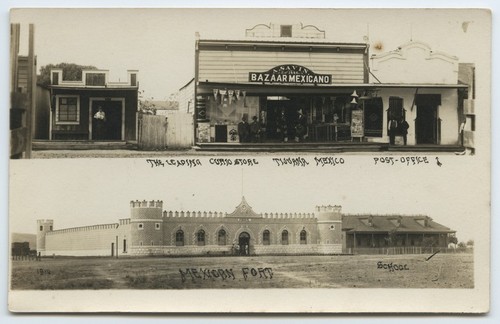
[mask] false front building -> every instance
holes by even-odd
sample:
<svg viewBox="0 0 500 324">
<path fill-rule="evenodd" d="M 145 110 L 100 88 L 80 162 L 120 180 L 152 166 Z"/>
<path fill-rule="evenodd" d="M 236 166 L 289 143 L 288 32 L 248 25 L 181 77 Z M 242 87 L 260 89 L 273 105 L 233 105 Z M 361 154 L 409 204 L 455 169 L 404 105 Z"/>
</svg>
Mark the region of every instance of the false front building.
<svg viewBox="0 0 500 324">
<path fill-rule="evenodd" d="M 138 100 L 138 70 L 127 70 L 127 81 L 117 82 L 109 81 L 109 70 L 83 70 L 81 80 L 75 81 L 64 80 L 63 69 L 51 69 L 50 84 L 47 91 L 39 86 L 40 97 L 37 104 L 36 125 L 36 139 L 55 141 L 105 141 L 124 142 L 136 140 Z"/>
<path fill-rule="evenodd" d="M 314 213 L 255 213 L 244 198 L 232 213 L 215 212 L 163 211 L 163 203 L 159 201 L 131 201 L 131 218 L 122 219 L 117 223 L 53 230 L 53 220 L 39 220 L 37 232 L 37 250 L 41 255 L 108 256 L 131 256 L 152 255 L 165 256 L 188 255 L 254 255 L 331 254 L 356 253 L 358 248 L 402 247 L 417 248 L 425 245 L 447 247 L 449 237 L 454 231 L 433 221 L 428 216 L 399 216 L 350 215 L 342 214 L 340 206 L 317 206 Z"/>
<path fill-rule="evenodd" d="M 466 120 L 463 101 L 467 98 L 467 85 L 458 83 L 459 59 L 452 55 L 434 51 L 425 43 L 412 41 L 391 52 L 371 55 L 369 43 L 342 43 L 326 41 L 325 32 L 312 25 L 256 25 L 246 31 L 246 38 L 241 40 L 196 39 L 195 92 L 196 143 L 200 148 L 240 146 L 279 146 L 281 142 L 293 147 L 361 142 L 375 149 L 387 149 L 389 141 L 388 121 L 392 119 L 409 123 L 408 145 L 433 150 L 460 150 L 463 144 L 459 126 Z M 403 144 L 402 134 L 398 127 L 396 144 Z"/>
</svg>

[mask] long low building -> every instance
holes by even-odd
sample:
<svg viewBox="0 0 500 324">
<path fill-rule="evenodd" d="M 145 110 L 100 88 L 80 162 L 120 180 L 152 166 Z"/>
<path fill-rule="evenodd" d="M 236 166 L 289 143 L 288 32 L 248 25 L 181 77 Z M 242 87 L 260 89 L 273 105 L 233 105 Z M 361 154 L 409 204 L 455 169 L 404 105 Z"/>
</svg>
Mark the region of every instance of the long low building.
<svg viewBox="0 0 500 324">
<path fill-rule="evenodd" d="M 37 252 L 43 256 L 61 255 L 76 256 L 130 256 L 153 255 L 169 256 L 184 255 L 252 255 L 287 254 L 329 254 L 356 253 L 356 249 L 388 247 L 419 247 L 427 245 L 439 247 L 447 247 L 450 238 L 456 231 L 435 222 L 429 216 L 415 215 L 411 216 L 393 215 L 354 215 L 342 214 L 340 206 L 316 206 L 314 213 L 256 213 L 243 197 L 241 202 L 231 213 L 190 211 L 163 211 L 163 201 L 130 201 L 131 212 L 130 218 L 120 219 L 118 223 L 87 226 L 55 230 L 53 220 L 44 219 L 37 221 Z"/>
</svg>

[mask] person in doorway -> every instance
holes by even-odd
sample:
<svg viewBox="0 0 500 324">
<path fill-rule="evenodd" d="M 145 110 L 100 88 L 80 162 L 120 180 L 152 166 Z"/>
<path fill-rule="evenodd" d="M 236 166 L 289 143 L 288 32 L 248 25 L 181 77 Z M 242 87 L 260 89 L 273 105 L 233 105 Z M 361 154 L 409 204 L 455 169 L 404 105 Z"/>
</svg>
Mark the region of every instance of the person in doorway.
<svg viewBox="0 0 500 324">
<path fill-rule="evenodd" d="M 253 120 L 251 124 L 250 123 L 250 128 L 251 140 L 256 143 L 261 141 L 261 126 L 258 120 L 257 116 L 253 116 L 252 119 Z"/>
<path fill-rule="evenodd" d="M 93 117 L 95 121 L 95 139 L 96 139 L 100 140 L 105 138 L 105 134 L 106 126 L 105 128 L 106 119 L 106 115 L 101 106 L 98 106 L 98 110 Z"/>
<path fill-rule="evenodd" d="M 285 114 L 285 112 L 283 111 L 278 119 L 277 124 L 277 133 L 280 138 L 282 142 L 288 142 L 288 129 L 287 120 Z"/>
<path fill-rule="evenodd" d="M 242 120 L 238 125 L 238 131 L 240 143 L 245 143 L 249 141 L 250 131 L 250 127 L 248 123 L 248 115 L 243 113 Z"/>
<path fill-rule="evenodd" d="M 398 129 L 398 123 L 396 119 L 392 117 L 391 118 L 388 123 L 388 133 L 390 141 L 390 145 L 394 145 L 395 143 L 395 137 L 397 133 Z"/>
<path fill-rule="evenodd" d="M 298 142 L 302 141 L 305 139 L 307 132 L 307 122 L 306 117 L 302 114 L 302 109 L 298 109 L 298 116 L 297 121 L 295 127 L 295 141 Z"/>
<path fill-rule="evenodd" d="M 403 138 L 404 144 L 406 147 L 407 143 L 407 133 L 408 135 L 409 124 L 402 117 L 399 123 L 400 132 Z"/>
</svg>

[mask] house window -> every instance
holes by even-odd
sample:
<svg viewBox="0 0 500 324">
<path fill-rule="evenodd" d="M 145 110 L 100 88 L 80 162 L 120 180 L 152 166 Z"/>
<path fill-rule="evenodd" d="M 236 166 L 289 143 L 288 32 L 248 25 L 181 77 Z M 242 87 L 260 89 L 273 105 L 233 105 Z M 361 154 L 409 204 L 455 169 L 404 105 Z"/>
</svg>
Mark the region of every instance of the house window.
<svg viewBox="0 0 500 324">
<path fill-rule="evenodd" d="M 53 226 L 51 225 L 49 228 L 50 232 L 51 231 L 53 230 Z"/>
<path fill-rule="evenodd" d="M 270 232 L 269 230 L 265 230 L 263 233 L 263 245 L 270 245 Z"/>
<path fill-rule="evenodd" d="M 300 244 L 307 244 L 307 234 L 305 230 L 302 230 L 300 233 Z"/>
<path fill-rule="evenodd" d="M 292 37 L 292 26 L 290 25 L 281 25 L 280 34 L 281 37 Z"/>
<path fill-rule="evenodd" d="M 178 230 L 176 233 L 176 246 L 184 246 L 184 232 L 182 230 Z"/>
<path fill-rule="evenodd" d="M 140 230 L 144 229 L 144 227 L 143 223 L 139 223 L 138 225 L 138 229 Z"/>
<path fill-rule="evenodd" d="M 198 231 L 197 236 L 197 245 L 200 246 L 204 246 L 205 244 L 205 232 L 203 230 L 199 230 L 201 231 Z"/>
<path fill-rule="evenodd" d="M 91 73 L 87 72 L 85 76 L 85 84 L 88 86 L 103 86 L 106 84 L 106 80 L 105 73 Z"/>
<path fill-rule="evenodd" d="M 226 233 L 224 229 L 221 229 L 218 233 L 218 245 L 226 245 Z"/>
<path fill-rule="evenodd" d="M 281 235 L 282 246 L 283 245 L 288 245 L 288 231 L 286 230 L 284 230 Z"/>
<path fill-rule="evenodd" d="M 56 124 L 79 124 L 80 120 L 80 116 L 79 96 L 57 96 L 56 122 Z"/>
<path fill-rule="evenodd" d="M 43 231 L 43 226 L 40 226 L 40 231 Z"/>
<path fill-rule="evenodd" d="M 155 223 L 155 228 L 156 230 L 160 230 L 160 223 Z"/>
</svg>

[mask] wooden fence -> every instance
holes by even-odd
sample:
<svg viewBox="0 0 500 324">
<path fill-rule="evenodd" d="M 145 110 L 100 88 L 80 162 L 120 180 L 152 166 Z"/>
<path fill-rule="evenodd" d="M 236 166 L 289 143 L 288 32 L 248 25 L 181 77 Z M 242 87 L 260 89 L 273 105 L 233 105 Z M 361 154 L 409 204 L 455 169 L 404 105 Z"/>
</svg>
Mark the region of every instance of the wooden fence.
<svg viewBox="0 0 500 324">
<path fill-rule="evenodd" d="M 138 148 L 144 150 L 160 150 L 169 149 L 188 148 L 192 146 L 194 140 L 193 117 L 190 113 L 176 112 L 172 112 L 165 115 L 156 115 L 140 114 L 138 120 L 139 120 L 138 127 Z"/>
</svg>

